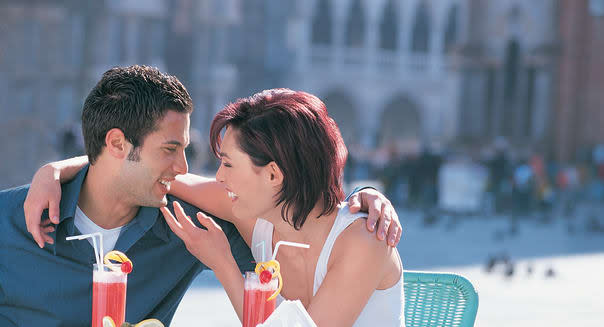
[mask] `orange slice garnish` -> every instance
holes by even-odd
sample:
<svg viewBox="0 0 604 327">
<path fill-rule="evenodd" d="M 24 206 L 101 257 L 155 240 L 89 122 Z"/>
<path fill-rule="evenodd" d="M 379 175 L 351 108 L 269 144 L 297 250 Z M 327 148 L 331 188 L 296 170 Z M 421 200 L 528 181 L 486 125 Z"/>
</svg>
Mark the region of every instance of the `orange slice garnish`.
<svg viewBox="0 0 604 327">
<path fill-rule="evenodd" d="M 132 261 L 121 251 L 114 250 L 109 252 L 105 255 L 103 260 L 104 264 L 108 265 L 110 269 L 115 270 L 113 271 L 118 271 L 113 264 L 118 263 L 120 264 L 120 271 L 127 274 L 131 272 L 133 267 Z"/>
<path fill-rule="evenodd" d="M 275 299 L 282 289 L 282 277 L 280 273 L 280 265 L 278 261 L 273 259 L 269 261 L 257 263 L 255 269 L 255 273 L 260 277 L 263 271 L 267 271 L 271 272 L 272 279 L 278 278 L 278 289 L 266 300 L 269 301 Z"/>
</svg>

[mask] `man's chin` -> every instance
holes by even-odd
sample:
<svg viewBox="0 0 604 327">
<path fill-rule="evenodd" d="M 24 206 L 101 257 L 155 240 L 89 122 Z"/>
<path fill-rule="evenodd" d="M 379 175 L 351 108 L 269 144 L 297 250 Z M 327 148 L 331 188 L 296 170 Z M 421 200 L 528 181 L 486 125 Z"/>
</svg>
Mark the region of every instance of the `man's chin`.
<svg viewBox="0 0 604 327">
<path fill-rule="evenodd" d="M 148 200 L 144 202 L 146 203 L 140 204 L 141 206 L 150 207 L 156 207 L 158 208 L 166 206 L 168 203 L 167 197 L 165 195 L 160 199 Z"/>
<path fill-rule="evenodd" d="M 158 207 L 162 207 L 167 206 L 168 203 L 167 196 L 164 195 L 160 201 L 159 205 L 158 206 Z"/>
</svg>

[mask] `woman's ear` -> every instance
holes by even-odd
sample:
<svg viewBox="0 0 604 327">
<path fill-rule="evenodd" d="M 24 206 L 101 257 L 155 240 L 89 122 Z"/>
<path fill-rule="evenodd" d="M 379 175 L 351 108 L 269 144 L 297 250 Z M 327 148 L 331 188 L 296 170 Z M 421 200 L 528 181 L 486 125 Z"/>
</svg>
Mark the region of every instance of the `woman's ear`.
<svg viewBox="0 0 604 327">
<path fill-rule="evenodd" d="M 116 158 L 121 159 L 126 158 L 132 146 L 125 138 L 124 134 L 121 130 L 117 128 L 113 128 L 106 133 L 105 142 L 106 149 L 110 155 Z"/>
<path fill-rule="evenodd" d="M 278 165 L 273 161 L 271 161 L 266 167 L 266 171 L 268 175 L 267 177 L 269 178 L 269 183 L 273 184 L 275 186 L 281 185 L 283 181 L 283 177 L 284 177 L 282 172 Z"/>
</svg>

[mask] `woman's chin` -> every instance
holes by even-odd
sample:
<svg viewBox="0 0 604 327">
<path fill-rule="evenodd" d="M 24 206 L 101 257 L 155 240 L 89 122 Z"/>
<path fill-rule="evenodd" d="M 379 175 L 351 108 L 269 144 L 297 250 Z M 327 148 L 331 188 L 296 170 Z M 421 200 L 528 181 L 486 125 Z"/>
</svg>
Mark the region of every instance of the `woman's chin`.
<svg viewBox="0 0 604 327">
<path fill-rule="evenodd" d="M 232 211 L 234 216 L 239 220 L 248 219 L 261 218 L 261 214 L 260 216 L 257 210 L 252 210 L 240 207 L 235 204 Z"/>
</svg>

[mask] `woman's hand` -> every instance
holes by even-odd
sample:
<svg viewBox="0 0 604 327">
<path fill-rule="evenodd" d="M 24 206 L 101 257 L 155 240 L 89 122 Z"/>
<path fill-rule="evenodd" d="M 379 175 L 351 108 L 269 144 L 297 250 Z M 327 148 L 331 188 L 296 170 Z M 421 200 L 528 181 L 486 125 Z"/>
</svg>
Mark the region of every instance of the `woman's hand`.
<svg viewBox="0 0 604 327">
<path fill-rule="evenodd" d="M 51 163 L 43 166 L 35 173 L 26 198 L 24 204 L 24 212 L 27 228 L 40 248 L 44 248 L 44 243 L 53 244 L 53 239 L 47 234 L 55 229 L 49 223 L 59 224 L 59 206 L 61 197 L 60 170 L 55 168 Z M 49 209 L 48 216 L 51 218 L 41 222 L 41 218 L 42 214 L 45 209 Z"/>
<path fill-rule="evenodd" d="M 197 227 L 186 214 L 180 204 L 174 200 L 173 205 L 176 219 L 166 207 L 159 208 L 170 228 L 179 238 L 183 240 L 188 251 L 201 261 L 208 267 L 213 270 L 216 276 L 223 286 L 241 322 L 243 318 L 243 300 L 244 280 L 230 251 L 230 246 L 226 236 L 219 225 L 212 219 L 201 212 L 197 212 L 197 218 L 202 226 L 208 229 L 207 230 Z"/>
<path fill-rule="evenodd" d="M 207 230 L 197 227 L 185 213 L 178 201 L 173 201 L 176 219 L 166 207 L 159 208 L 165 219 L 171 229 L 185 244 L 187 250 L 212 270 L 219 270 L 228 265 L 231 265 L 233 261 L 230 251 L 230 246 L 226 237 L 220 226 L 211 218 L 201 212 L 197 212 L 197 219 Z"/>
</svg>

